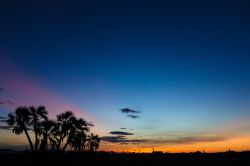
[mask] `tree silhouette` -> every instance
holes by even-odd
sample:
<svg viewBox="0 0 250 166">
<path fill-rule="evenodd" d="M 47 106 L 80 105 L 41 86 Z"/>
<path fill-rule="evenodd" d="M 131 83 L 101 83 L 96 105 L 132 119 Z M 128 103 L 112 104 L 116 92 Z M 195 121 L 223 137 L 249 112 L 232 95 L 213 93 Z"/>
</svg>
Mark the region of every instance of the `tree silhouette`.
<svg viewBox="0 0 250 166">
<path fill-rule="evenodd" d="M 88 136 L 88 139 L 87 137 L 89 151 L 93 152 L 94 151 L 98 149 L 99 148 L 100 140 L 99 136 L 92 133 Z"/>
<path fill-rule="evenodd" d="M 89 132 L 89 127 L 94 125 L 90 123 L 81 118 L 77 119 L 71 111 L 67 111 L 62 113 L 58 115 L 56 121 L 50 120 L 48 117 L 48 113 L 45 106 L 40 106 L 36 107 L 32 106 L 28 107 L 22 107 L 17 108 L 14 114 L 9 112 L 7 120 L 3 120 L 8 123 L 8 126 L 12 128 L 14 133 L 17 134 L 25 133 L 31 149 L 32 153 L 39 151 L 45 151 L 49 149 L 49 142 L 52 150 L 58 150 L 65 151 L 67 148 L 69 146 L 77 151 L 85 150 L 94 151 L 99 148 L 100 138 L 92 133 L 88 137 L 86 132 Z M 33 143 L 29 134 L 27 130 L 32 130 L 34 133 L 35 139 Z M 65 143 L 62 148 L 60 146 Z"/>
<path fill-rule="evenodd" d="M 73 138 L 76 137 L 80 137 L 80 136 L 84 138 L 84 136 L 85 132 L 89 131 L 88 124 L 85 120 L 81 118 L 79 119 L 77 119 L 73 116 L 70 121 L 69 126 L 69 132 L 68 136 L 67 141 L 63 148 L 63 151 L 65 151 L 66 147 L 70 144 L 72 144 Z M 81 138 L 80 140 L 85 140 Z"/>
<path fill-rule="evenodd" d="M 42 137 L 40 146 L 39 150 L 42 151 L 44 151 L 48 149 L 48 140 L 51 140 L 49 141 L 53 144 L 52 145 L 54 144 L 52 140 L 53 140 L 53 136 L 52 133 L 54 132 L 52 132 L 54 128 L 56 123 L 54 121 L 50 120 L 45 120 L 47 121 L 43 121 L 42 124 L 42 128 L 41 133 Z"/>
<path fill-rule="evenodd" d="M 42 127 L 42 125 L 43 121 L 47 121 L 48 119 L 48 112 L 46 111 L 46 107 L 44 106 L 37 106 L 39 107 L 30 106 L 29 108 L 31 115 L 31 117 L 32 119 L 30 124 L 33 125 L 33 130 L 35 134 L 35 152 L 38 151 L 38 146 L 40 142 L 40 138 L 39 138 L 41 135 L 43 125 Z"/>
<path fill-rule="evenodd" d="M 34 146 L 28 133 L 29 128 L 28 128 L 30 124 L 32 117 L 31 119 L 31 114 L 29 110 L 29 108 L 25 107 L 18 107 L 15 111 L 15 113 L 9 113 L 8 115 L 7 124 L 11 127 L 13 127 L 13 132 L 18 135 L 22 133 L 24 131 L 29 143 L 32 153 L 34 153 Z"/>
<path fill-rule="evenodd" d="M 52 148 L 56 148 L 56 150 L 60 150 L 65 151 L 68 145 L 71 145 L 73 141 L 73 139 L 80 131 L 85 132 L 89 131 L 88 124 L 85 120 L 81 119 L 77 119 L 71 111 L 67 111 L 58 115 L 57 116 L 57 120 L 54 129 L 53 128 L 52 133 L 53 137 L 50 140 L 52 144 Z M 66 142 L 62 149 L 61 150 L 61 145 L 66 139 Z"/>
<path fill-rule="evenodd" d="M 72 148 L 76 151 L 86 150 L 87 136 L 85 132 L 83 131 L 77 131 L 72 138 L 70 143 L 71 147 Z"/>
<path fill-rule="evenodd" d="M 53 129 L 54 134 L 53 135 L 54 137 L 53 142 L 57 143 L 56 144 L 56 148 L 59 152 L 61 144 L 68 135 L 69 133 L 70 127 L 71 129 L 72 122 L 75 118 L 72 112 L 71 111 L 67 111 L 58 115 L 57 116 L 57 121 L 54 131 Z"/>
</svg>

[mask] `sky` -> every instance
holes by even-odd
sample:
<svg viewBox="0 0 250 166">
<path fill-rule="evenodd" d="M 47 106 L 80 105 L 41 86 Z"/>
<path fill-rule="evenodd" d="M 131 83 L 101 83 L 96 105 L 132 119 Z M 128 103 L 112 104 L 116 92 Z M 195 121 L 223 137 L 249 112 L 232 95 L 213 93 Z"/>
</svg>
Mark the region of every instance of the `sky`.
<svg viewBox="0 0 250 166">
<path fill-rule="evenodd" d="M 26 0 L 22 1 L 2 0 L 0 6 L 0 116 L 4 117 L 21 105 L 45 105 L 53 119 L 57 114 L 66 110 L 73 110 L 76 115 L 94 123 L 93 131 L 99 134 L 102 139 L 100 150 L 115 151 L 151 152 L 152 148 L 169 152 L 190 152 L 204 149 L 211 152 L 224 151 L 231 149 L 239 151 L 250 149 L 250 49 L 250 21 L 249 1 L 216 0 L 198 1 L 190 0 L 163 1 L 157 0 L 152 1 L 124 0 L 102 1 L 89 0 L 83 1 L 69 0 Z M 6 148 L 22 149 L 28 144 L 24 136 L 16 136 L 8 130 L 0 130 L 0 148 Z"/>
</svg>

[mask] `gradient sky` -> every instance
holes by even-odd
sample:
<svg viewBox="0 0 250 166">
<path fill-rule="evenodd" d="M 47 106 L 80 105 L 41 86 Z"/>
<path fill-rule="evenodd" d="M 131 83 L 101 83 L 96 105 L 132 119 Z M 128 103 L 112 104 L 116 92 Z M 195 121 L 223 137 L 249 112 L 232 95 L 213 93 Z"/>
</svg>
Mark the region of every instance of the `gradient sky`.
<svg viewBox="0 0 250 166">
<path fill-rule="evenodd" d="M 243 150 L 250 149 L 250 24 L 250 3 L 246 1 L 226 1 L 219 0 L 195 1 L 177 0 L 173 2 L 154 0 L 135 1 L 123 0 L 104 1 L 48 0 L 1 0 L 0 5 L 0 89 L 0 116 L 5 116 L 19 105 L 46 105 L 52 117 L 65 110 L 74 110 L 77 116 L 82 116 L 97 125 L 92 129 L 102 137 L 101 150 L 130 151 L 151 151 L 152 147 L 161 150 L 173 152 L 202 150 L 213 151 L 224 151 L 230 148 L 236 150 Z M 0 147 L 16 148 L 25 146 L 27 142 L 23 136 L 14 136 L 10 131 L 0 130 Z M 132 118 L 121 112 L 122 107 L 141 112 L 134 114 L 140 118 Z M 115 134 L 109 133 L 113 131 L 120 131 L 134 135 Z"/>
</svg>

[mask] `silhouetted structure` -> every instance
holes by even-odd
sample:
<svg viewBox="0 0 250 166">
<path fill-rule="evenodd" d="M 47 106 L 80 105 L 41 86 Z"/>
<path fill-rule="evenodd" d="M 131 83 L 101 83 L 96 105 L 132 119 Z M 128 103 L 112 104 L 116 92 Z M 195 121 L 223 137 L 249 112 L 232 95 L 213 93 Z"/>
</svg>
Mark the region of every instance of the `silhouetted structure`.
<svg viewBox="0 0 250 166">
<path fill-rule="evenodd" d="M 155 151 L 153 147 L 152 152 L 154 154 L 163 154 L 163 151 Z"/>
</svg>

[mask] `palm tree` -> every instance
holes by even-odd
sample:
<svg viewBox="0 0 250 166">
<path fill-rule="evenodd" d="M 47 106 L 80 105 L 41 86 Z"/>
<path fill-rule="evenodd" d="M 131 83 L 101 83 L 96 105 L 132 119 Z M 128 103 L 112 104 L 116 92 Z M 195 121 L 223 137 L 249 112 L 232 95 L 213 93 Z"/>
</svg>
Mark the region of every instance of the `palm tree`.
<svg viewBox="0 0 250 166">
<path fill-rule="evenodd" d="M 67 111 L 58 115 L 57 116 L 57 120 L 53 128 L 50 132 L 51 133 L 51 137 L 49 138 L 52 146 L 52 149 L 56 149 L 58 151 L 60 150 L 65 151 L 69 144 L 71 146 L 77 142 L 79 142 L 83 138 L 79 139 L 80 134 L 84 139 L 86 138 L 85 133 L 89 131 L 88 125 L 89 126 L 90 124 L 83 119 L 82 118 L 78 119 L 77 119 L 71 111 Z M 61 150 L 61 144 L 66 140 L 65 144 L 64 145 Z"/>
<path fill-rule="evenodd" d="M 71 111 L 67 111 L 58 115 L 57 116 L 57 121 L 55 126 L 52 132 L 53 132 L 53 138 L 49 141 L 53 142 L 53 146 L 54 144 L 59 152 L 61 144 L 68 135 L 72 125 L 72 120 L 73 122 L 75 118 L 76 119 Z"/>
<path fill-rule="evenodd" d="M 13 132 L 18 135 L 22 133 L 24 131 L 29 143 L 32 153 L 34 153 L 34 147 L 30 137 L 28 133 L 29 128 L 28 128 L 30 124 L 32 117 L 31 119 L 31 114 L 29 110 L 29 108 L 25 107 L 18 107 L 15 111 L 15 113 L 9 113 L 8 116 L 7 122 L 8 126 L 13 127 Z"/>
<path fill-rule="evenodd" d="M 77 119 L 71 111 L 67 111 L 56 116 L 58 120 L 54 121 L 48 119 L 48 113 L 44 106 L 35 107 L 31 106 L 32 107 L 18 107 L 14 114 L 9 112 L 7 120 L 1 120 L 7 122 L 8 126 L 12 128 L 14 133 L 17 134 L 25 133 L 29 143 L 31 150 L 33 154 L 39 150 L 44 151 L 48 148 L 48 141 L 50 141 L 53 150 L 59 150 L 62 143 L 66 140 L 66 142 L 62 149 L 64 152 L 69 145 L 77 151 L 89 149 L 90 151 L 94 151 L 99 148 L 100 139 L 97 135 L 91 134 L 88 138 L 86 134 L 89 130 L 89 126 L 94 126 L 81 118 Z M 35 140 L 34 145 L 27 130 L 34 130 Z"/>
<path fill-rule="evenodd" d="M 86 135 L 85 131 L 77 131 L 71 139 L 70 143 L 69 144 L 71 145 L 71 149 L 72 148 L 76 151 L 86 150 L 87 135 Z"/>
<path fill-rule="evenodd" d="M 72 142 L 76 141 L 76 139 L 78 143 L 80 141 L 79 145 L 80 143 L 81 145 L 81 143 L 86 137 L 85 131 L 86 132 L 88 132 L 89 131 L 88 124 L 84 119 L 80 118 L 81 119 L 77 119 L 74 117 L 72 117 L 70 125 L 69 132 L 68 136 L 67 141 L 63 148 L 63 150 L 64 152 L 66 148 L 70 143 L 72 146 Z M 81 137 L 83 138 L 78 138 Z"/>
<path fill-rule="evenodd" d="M 33 125 L 33 130 L 35 134 L 35 152 L 38 151 L 38 146 L 40 141 L 39 136 L 41 136 L 42 126 L 43 121 L 47 121 L 48 119 L 48 112 L 46 111 L 46 107 L 44 106 L 37 106 L 39 107 L 30 106 L 29 108 L 31 115 L 32 119 L 31 121 L 31 125 Z"/>
<path fill-rule="evenodd" d="M 49 139 L 52 144 L 53 144 L 53 134 L 52 136 L 53 132 L 52 132 L 54 128 L 56 123 L 54 121 L 50 120 L 45 120 L 47 121 L 43 121 L 42 124 L 42 128 L 41 132 L 42 136 L 40 147 L 39 149 L 42 151 L 44 151 L 48 148 L 47 144 L 48 146 L 48 141 Z"/>
<path fill-rule="evenodd" d="M 92 133 L 88 136 L 88 145 L 89 151 L 93 152 L 94 151 L 98 149 L 99 148 L 100 140 L 99 136 Z"/>
</svg>

